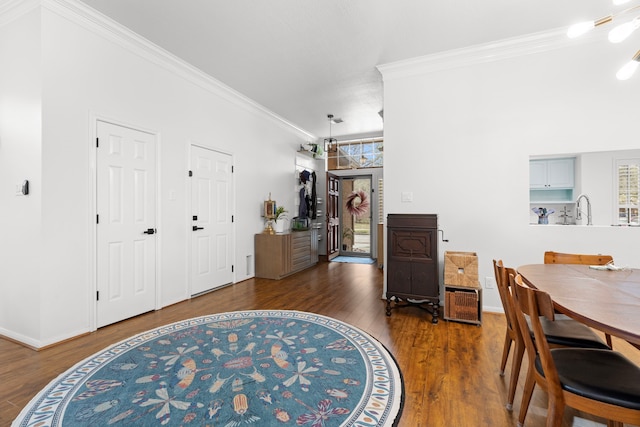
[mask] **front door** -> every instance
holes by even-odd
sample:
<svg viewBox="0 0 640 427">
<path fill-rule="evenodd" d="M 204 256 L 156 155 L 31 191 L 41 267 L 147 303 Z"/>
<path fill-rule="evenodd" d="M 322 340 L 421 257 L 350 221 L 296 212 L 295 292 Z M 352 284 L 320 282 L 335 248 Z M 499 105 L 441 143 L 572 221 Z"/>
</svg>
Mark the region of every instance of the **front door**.
<svg viewBox="0 0 640 427">
<path fill-rule="evenodd" d="M 192 190 L 191 195 L 192 229 L 191 295 L 199 294 L 232 282 L 233 278 L 232 232 L 232 159 L 230 155 L 193 145 L 191 149 Z"/>
<path fill-rule="evenodd" d="M 341 180 L 341 193 L 342 207 L 340 224 L 342 240 L 340 254 L 345 255 L 371 257 L 371 198 L 372 192 L 370 175 L 360 177 L 343 177 Z"/>
<path fill-rule="evenodd" d="M 327 255 L 329 260 L 339 255 L 340 236 L 339 199 L 339 185 L 340 181 L 338 176 L 328 173 L 327 174 Z"/>
<path fill-rule="evenodd" d="M 154 135 L 141 131 L 105 122 L 97 121 L 98 144 L 96 157 L 97 213 L 96 247 L 97 294 L 96 325 L 100 327 L 155 309 L 156 302 L 156 141 Z"/>
</svg>

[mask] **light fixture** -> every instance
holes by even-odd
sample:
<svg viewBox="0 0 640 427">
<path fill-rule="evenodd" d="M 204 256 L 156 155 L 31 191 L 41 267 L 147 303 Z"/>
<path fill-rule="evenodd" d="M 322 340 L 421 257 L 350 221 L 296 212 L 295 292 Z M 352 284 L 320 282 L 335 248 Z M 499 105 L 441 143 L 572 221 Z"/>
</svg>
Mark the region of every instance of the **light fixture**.
<svg viewBox="0 0 640 427">
<path fill-rule="evenodd" d="M 570 26 L 567 32 L 567 36 L 570 38 L 576 38 L 588 32 L 594 28 L 612 21 L 614 16 L 609 15 L 594 21 L 586 21 L 577 23 Z"/>
<path fill-rule="evenodd" d="M 640 16 L 630 21 L 623 24 L 619 25 L 611 30 L 608 35 L 608 40 L 612 43 L 619 43 L 623 41 L 631 35 L 634 31 L 640 27 Z"/>
<path fill-rule="evenodd" d="M 599 26 L 610 22 L 635 10 L 640 9 L 640 5 L 637 5 L 593 21 L 580 22 L 569 27 L 566 35 L 570 38 L 576 38 Z M 632 20 L 617 26 L 610 31 L 608 35 L 609 41 L 613 43 L 620 43 L 629 37 L 636 29 L 640 28 L 640 15 Z M 619 70 L 616 76 L 619 80 L 626 80 L 631 77 L 640 64 L 640 51 L 637 52 L 631 60 Z M 621 5 L 629 2 L 632 0 L 613 0 L 613 5 Z"/>
<path fill-rule="evenodd" d="M 631 61 L 626 64 L 617 72 L 616 76 L 618 80 L 626 80 L 630 78 L 634 73 L 640 64 L 640 49 L 634 56 Z"/>
<path fill-rule="evenodd" d="M 342 119 L 334 119 L 333 114 L 328 114 L 327 116 L 329 123 L 329 138 L 325 138 L 324 141 L 325 148 L 325 152 L 330 153 L 337 152 L 338 147 L 337 140 L 331 136 L 331 123 L 338 123 L 342 122 Z"/>
</svg>

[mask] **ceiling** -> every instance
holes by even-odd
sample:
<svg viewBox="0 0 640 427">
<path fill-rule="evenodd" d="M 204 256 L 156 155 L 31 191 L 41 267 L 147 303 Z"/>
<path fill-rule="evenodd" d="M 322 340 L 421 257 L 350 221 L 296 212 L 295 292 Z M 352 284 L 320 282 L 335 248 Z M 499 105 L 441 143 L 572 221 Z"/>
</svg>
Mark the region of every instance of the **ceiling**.
<svg viewBox="0 0 640 427">
<path fill-rule="evenodd" d="M 332 125 L 332 137 L 363 136 L 383 132 L 383 122 L 378 112 L 383 109 L 383 83 L 377 65 L 568 26 L 572 22 L 597 18 L 609 13 L 611 6 L 606 0 L 324 0 L 81 0 L 90 6 L 253 100 L 315 137 L 329 136 L 328 113 L 343 119 L 343 123 Z"/>
</svg>

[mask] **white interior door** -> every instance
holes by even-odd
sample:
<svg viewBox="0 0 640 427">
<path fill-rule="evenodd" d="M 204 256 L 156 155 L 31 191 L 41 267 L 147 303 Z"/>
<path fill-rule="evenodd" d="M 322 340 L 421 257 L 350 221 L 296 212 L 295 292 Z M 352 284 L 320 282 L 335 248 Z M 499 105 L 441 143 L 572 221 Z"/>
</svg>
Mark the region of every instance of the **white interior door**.
<svg viewBox="0 0 640 427">
<path fill-rule="evenodd" d="M 191 294 L 195 295 L 231 283 L 233 279 L 232 231 L 232 159 L 230 155 L 193 145 L 191 151 L 192 185 L 192 259 Z"/>
<path fill-rule="evenodd" d="M 155 135 L 105 122 L 97 121 L 98 142 L 96 163 L 97 201 L 97 291 L 97 326 L 101 327 L 154 309 L 156 297 L 156 145 Z"/>
</svg>

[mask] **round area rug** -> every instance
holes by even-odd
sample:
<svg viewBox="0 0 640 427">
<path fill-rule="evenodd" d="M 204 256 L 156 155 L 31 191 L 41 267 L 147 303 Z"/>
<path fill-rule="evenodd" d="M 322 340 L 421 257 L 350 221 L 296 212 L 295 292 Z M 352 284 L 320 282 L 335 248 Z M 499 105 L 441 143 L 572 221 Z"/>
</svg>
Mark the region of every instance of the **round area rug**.
<svg viewBox="0 0 640 427">
<path fill-rule="evenodd" d="M 359 329 L 335 319 L 306 312 L 274 310 L 229 312 L 190 319 L 154 329 L 118 343 L 82 361 L 54 380 L 29 403 L 14 422 L 13 426 L 162 426 L 214 426 L 237 427 L 245 425 L 268 426 L 395 426 L 402 410 L 403 384 L 401 374 L 393 358 L 380 343 Z"/>
</svg>

